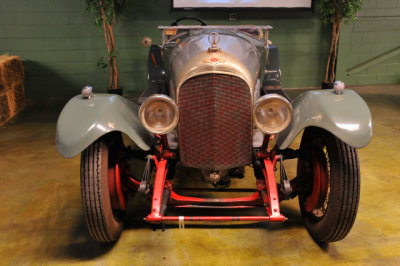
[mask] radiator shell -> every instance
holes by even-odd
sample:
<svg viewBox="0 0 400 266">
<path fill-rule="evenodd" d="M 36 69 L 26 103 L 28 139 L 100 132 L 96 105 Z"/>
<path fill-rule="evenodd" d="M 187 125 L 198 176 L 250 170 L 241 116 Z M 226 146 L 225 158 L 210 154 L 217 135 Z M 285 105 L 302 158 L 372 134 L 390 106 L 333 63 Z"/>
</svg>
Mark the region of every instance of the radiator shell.
<svg viewBox="0 0 400 266">
<path fill-rule="evenodd" d="M 251 126 L 251 108 L 252 106 L 250 90 L 247 84 L 241 79 L 234 76 L 219 74 L 205 74 L 188 79 L 181 87 L 178 97 L 178 107 L 180 114 L 178 133 L 180 160 L 183 165 L 196 168 L 214 170 L 220 170 L 242 166 L 250 164 L 251 160 L 251 147 L 252 143 Z"/>
</svg>

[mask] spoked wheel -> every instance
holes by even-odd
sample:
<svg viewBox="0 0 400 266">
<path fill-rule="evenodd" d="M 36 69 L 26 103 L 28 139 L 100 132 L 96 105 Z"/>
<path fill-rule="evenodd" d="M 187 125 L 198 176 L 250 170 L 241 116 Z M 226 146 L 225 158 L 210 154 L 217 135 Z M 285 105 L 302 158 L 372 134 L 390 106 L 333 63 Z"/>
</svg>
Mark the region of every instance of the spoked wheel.
<svg viewBox="0 0 400 266">
<path fill-rule="evenodd" d="M 120 155 L 122 144 L 115 141 L 107 141 L 100 139 L 93 143 L 81 153 L 81 191 L 84 214 L 87 226 L 92 237 L 99 242 L 113 242 L 118 239 L 123 228 L 123 218 L 126 208 L 126 197 L 123 188 L 122 172 L 123 165 L 120 159 Z"/>
<path fill-rule="evenodd" d="M 316 241 L 321 243 L 338 241 L 344 238 L 349 232 L 355 220 L 357 214 L 360 191 L 360 177 L 358 155 L 357 150 L 346 144 L 330 133 L 322 129 L 311 127 L 305 130 L 302 138 L 300 147 L 301 155 L 298 161 L 298 176 L 303 179 L 303 189 L 299 196 L 299 202 L 302 215 L 305 221 L 305 225 L 309 233 Z"/>
</svg>

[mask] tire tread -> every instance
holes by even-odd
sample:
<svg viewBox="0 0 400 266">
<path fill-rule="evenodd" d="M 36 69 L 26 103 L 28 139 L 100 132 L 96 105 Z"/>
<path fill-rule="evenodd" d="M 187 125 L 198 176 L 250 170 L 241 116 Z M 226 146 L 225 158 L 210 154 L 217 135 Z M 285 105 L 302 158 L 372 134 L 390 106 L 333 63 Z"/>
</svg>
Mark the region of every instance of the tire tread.
<svg viewBox="0 0 400 266">
<path fill-rule="evenodd" d="M 116 240 L 116 238 L 112 236 L 107 223 L 105 213 L 105 208 L 102 196 L 103 195 L 102 180 L 101 176 L 108 173 L 102 173 L 102 159 L 103 149 L 106 144 L 100 141 L 97 141 L 92 144 L 84 151 L 82 152 L 81 161 L 81 189 L 83 206 L 85 219 L 90 235 L 96 240 L 100 242 L 112 242 Z"/>
<path fill-rule="evenodd" d="M 330 212 L 328 207 L 328 217 L 323 217 L 321 221 L 313 222 L 310 220 L 305 224 L 312 237 L 318 242 L 333 242 L 341 240 L 349 233 L 354 223 L 358 209 L 360 190 L 360 177 L 358 153 L 356 149 L 348 145 L 327 131 L 317 128 L 307 128 L 303 136 L 304 147 L 307 147 L 306 143 L 311 143 L 312 139 L 319 136 L 326 141 L 330 143 L 330 152 L 328 147 L 328 153 L 331 152 L 330 159 L 331 175 L 333 170 L 336 174 L 333 178 L 339 178 L 335 182 L 335 195 L 332 194 L 332 187 L 329 201 L 336 201 L 337 212 L 334 207 Z M 308 216 L 303 207 L 301 207 L 304 217 L 308 220 Z"/>
</svg>

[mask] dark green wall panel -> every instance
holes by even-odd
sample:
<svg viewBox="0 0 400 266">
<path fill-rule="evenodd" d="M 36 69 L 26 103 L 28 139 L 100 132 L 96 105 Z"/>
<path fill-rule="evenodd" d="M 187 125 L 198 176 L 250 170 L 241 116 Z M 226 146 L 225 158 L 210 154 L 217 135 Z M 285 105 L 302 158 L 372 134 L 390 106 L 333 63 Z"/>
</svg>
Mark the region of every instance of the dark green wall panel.
<svg viewBox="0 0 400 266">
<path fill-rule="evenodd" d="M 84 4 L 79 0 L 0 0 L 0 53 L 18 54 L 24 61 L 26 68 L 26 85 L 28 97 L 32 98 L 53 97 L 68 97 L 80 92 L 81 87 L 88 84 L 93 85 L 96 91 L 105 92 L 108 82 L 108 75 L 98 71 L 96 65 L 99 58 L 107 55 L 102 31 L 95 27 L 90 16 L 84 12 Z M 157 25 L 168 25 L 179 16 L 194 15 L 204 18 L 210 24 L 269 24 L 275 28 L 270 35 L 273 43 L 278 45 L 281 51 L 282 83 L 284 87 L 318 86 L 322 76 L 321 62 L 323 62 L 326 49 L 324 45 L 327 35 L 321 26 L 318 15 L 310 11 L 236 11 L 238 20 L 233 22 L 228 21 L 229 13 L 225 11 L 191 12 L 170 10 L 170 0 L 151 0 L 147 1 L 131 1 L 131 7 L 124 20 L 118 22 L 115 28 L 116 41 L 119 54 L 120 83 L 128 93 L 138 93 L 146 86 L 146 74 L 147 49 L 141 46 L 140 41 L 145 36 L 150 36 L 154 42 L 160 42 L 160 34 Z"/>
<path fill-rule="evenodd" d="M 90 15 L 85 13 L 82 1 L 78 0 L 0 0 L 0 53 L 18 54 L 24 61 L 26 68 L 27 95 L 31 98 L 56 97 L 68 97 L 78 93 L 81 87 L 88 84 L 93 85 L 96 91 L 105 92 L 108 82 L 108 75 L 97 71 L 96 64 L 99 58 L 106 56 L 106 48 L 102 32 L 93 23 Z M 225 11 L 191 12 L 170 10 L 170 1 L 164 0 L 132 1 L 130 10 L 124 20 L 117 22 L 115 29 L 116 41 L 119 54 L 120 83 L 128 93 L 139 93 L 146 85 L 146 74 L 147 49 L 141 46 L 140 41 L 145 36 L 150 36 L 154 42 L 160 42 L 160 34 L 157 25 L 168 25 L 179 16 L 194 15 L 204 18 L 209 24 L 268 24 L 274 27 L 270 35 L 271 41 L 279 46 L 281 54 L 282 80 L 283 87 L 300 87 L 319 86 L 323 76 L 326 55 L 329 43 L 327 29 L 321 25 L 318 13 L 305 10 L 271 11 L 237 11 L 237 21 L 231 22 L 228 19 L 229 12 Z M 393 33 L 398 25 L 379 20 L 378 25 L 371 26 L 369 22 L 360 19 L 360 23 L 349 24 L 343 32 L 357 43 L 357 47 L 345 43 L 342 37 L 339 64 L 339 70 L 365 58 L 393 46 L 379 39 L 389 38 L 391 43 L 399 43 L 395 37 L 380 32 L 380 28 L 386 26 Z M 368 9 L 364 13 L 373 16 L 381 13 L 383 9 L 388 10 L 386 15 L 399 14 L 397 1 L 370 1 L 382 7 L 377 11 Z M 371 29 L 376 30 L 377 40 L 364 33 Z M 396 64 L 396 60 L 387 63 L 388 74 Z M 349 60 L 348 53 L 357 58 Z M 353 83 L 357 83 L 359 79 L 351 79 Z M 399 23 L 395 19 L 391 22 Z"/>
<path fill-rule="evenodd" d="M 337 72 L 337 78 L 343 80 L 349 85 L 368 84 L 385 84 L 400 83 L 400 0 L 370 0 L 365 2 L 363 9 L 359 13 L 359 17 L 356 21 L 343 25 L 339 45 L 339 50 Z"/>
</svg>

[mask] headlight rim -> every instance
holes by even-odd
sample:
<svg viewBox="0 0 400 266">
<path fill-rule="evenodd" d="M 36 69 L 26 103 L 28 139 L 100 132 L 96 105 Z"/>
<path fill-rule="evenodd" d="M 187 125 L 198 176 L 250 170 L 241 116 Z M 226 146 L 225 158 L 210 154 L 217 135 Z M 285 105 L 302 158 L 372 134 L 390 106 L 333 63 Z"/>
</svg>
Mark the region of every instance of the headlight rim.
<svg viewBox="0 0 400 266">
<path fill-rule="evenodd" d="M 142 104 L 139 109 L 139 118 L 141 122 L 142 125 L 150 132 L 154 134 L 157 134 L 162 135 L 170 133 L 172 131 L 177 127 L 179 119 L 179 111 L 177 105 L 174 100 L 170 97 L 164 94 L 156 94 L 149 96 Z M 154 130 L 154 128 L 150 127 L 146 121 L 144 117 L 145 109 L 152 101 L 156 100 L 160 100 L 160 99 L 165 101 L 170 104 L 173 108 L 175 112 L 175 116 L 172 124 L 168 128 L 168 130 Z"/>
<path fill-rule="evenodd" d="M 272 93 L 264 95 L 258 99 L 257 100 L 254 104 L 254 106 L 252 112 L 253 124 L 254 122 L 255 127 L 265 134 L 267 134 L 271 135 L 279 133 L 285 130 L 290 124 L 293 117 L 293 108 L 289 100 L 282 96 L 276 93 Z M 277 99 L 282 100 L 282 101 L 288 108 L 290 112 L 289 113 L 289 117 L 288 122 L 285 123 L 287 124 L 283 129 L 279 130 L 271 131 L 268 132 L 262 129 L 262 128 L 259 124 L 256 117 L 256 110 L 259 106 L 262 103 L 269 99 Z"/>
</svg>

